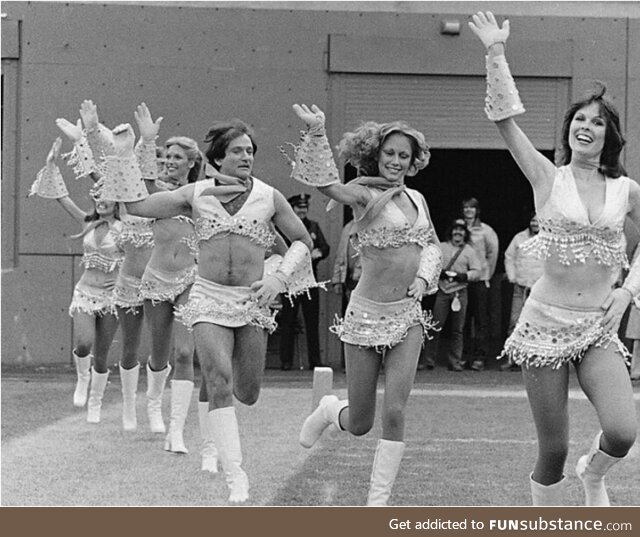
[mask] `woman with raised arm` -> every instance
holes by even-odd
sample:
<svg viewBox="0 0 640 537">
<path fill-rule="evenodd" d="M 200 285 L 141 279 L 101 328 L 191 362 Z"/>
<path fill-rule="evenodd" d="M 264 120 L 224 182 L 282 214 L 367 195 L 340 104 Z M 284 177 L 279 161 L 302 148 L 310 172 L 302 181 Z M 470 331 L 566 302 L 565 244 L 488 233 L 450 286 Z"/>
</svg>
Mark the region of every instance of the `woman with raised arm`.
<svg viewBox="0 0 640 537">
<path fill-rule="evenodd" d="M 136 403 L 139 372 L 138 352 L 143 324 L 142 276 L 151 254 L 153 243 L 152 220 L 127 214 L 125 206 L 121 204 L 119 208 L 122 227 L 116 238 L 116 243 L 124 251 L 124 257 L 113 292 L 113 298 L 122 330 L 122 353 L 119 369 L 123 399 L 122 416 L 123 429 L 130 431 L 137 429 Z M 152 180 L 157 178 L 158 168 L 155 142 L 162 117 L 153 122 L 146 106 L 142 103 L 136 111 L 135 115 L 141 135 L 139 142 L 136 147 L 136 157 L 143 176 Z M 74 151 L 71 155 L 70 163 L 76 163 L 74 170 L 78 177 L 89 175 L 98 181 L 100 177 L 98 171 L 103 165 L 102 157 L 95 162 L 80 121 L 75 125 L 64 119 L 57 119 L 56 123 L 74 145 Z M 92 101 L 86 100 L 81 104 L 80 112 L 83 122 L 91 127 L 98 122 L 97 108 Z"/>
<path fill-rule="evenodd" d="M 529 246 L 544 259 L 543 275 L 534 285 L 514 331 L 505 343 L 503 353 L 521 367 L 538 437 L 538 456 L 530 481 L 533 505 L 563 505 L 566 482 L 564 468 L 569 446 L 568 399 L 569 365 L 574 365 L 579 383 L 597 413 L 601 428 L 587 454 L 579 458 L 576 471 L 584 487 L 587 505 L 610 505 L 603 478 L 607 471 L 627 454 L 635 441 L 637 425 L 632 390 L 625 363 L 629 353 L 617 336 L 620 320 L 631 299 L 640 293 L 640 264 L 634 263 L 622 287 L 613 289 L 620 267 L 628 264 L 623 245 L 623 223 L 627 217 L 640 226 L 640 186 L 626 176 L 620 161 L 620 153 L 625 142 L 620 129 L 619 115 L 601 87 L 591 95 L 571 105 L 565 115 L 561 136 L 562 152 L 558 168 L 538 152 L 513 119 L 525 111 L 505 59 L 505 47 L 509 32 L 509 21 L 499 26 L 493 14 L 479 12 L 468 25 L 487 48 L 487 93 L 485 110 L 489 119 L 495 122 L 511 153 L 532 186 L 540 230 Z"/>
<path fill-rule="evenodd" d="M 165 450 L 181 453 L 187 453 L 183 438 L 183 431 L 194 386 L 193 338 L 182 325 L 174 322 L 174 308 L 185 301 L 196 274 L 196 260 L 188 245 L 188 239 L 193 235 L 193 224 L 188 213 L 171 218 L 154 219 L 151 225 L 152 237 L 148 237 L 153 247 L 141 277 L 140 296 L 144 302 L 144 314 L 151 331 L 151 355 L 147 365 L 147 413 L 152 432 L 165 433 L 166 429 L 162 415 L 162 401 L 166 380 L 172 369 L 170 362 L 172 351 L 175 368 L 172 381 L 170 426 L 165 443 Z M 95 105 L 85 111 L 83 117 L 89 141 L 95 152 L 102 152 L 106 157 L 104 180 L 101 185 L 108 198 L 111 186 L 130 173 L 143 180 L 149 192 L 173 190 L 198 179 L 202 164 L 202 156 L 196 142 L 188 137 L 171 137 L 164 143 L 164 175 L 157 180 L 155 141 L 161 119 L 153 121 L 147 106 L 143 102 L 134 113 L 142 138 L 134 151 L 132 128 L 128 126 L 128 139 L 118 148 L 114 148 L 111 133 L 99 123 Z M 120 199 L 135 200 L 148 195 L 141 183 L 137 189 L 124 190 Z M 150 224 L 142 220 L 147 229 Z"/>
<path fill-rule="evenodd" d="M 371 431 L 375 416 L 377 383 L 381 367 L 384 362 L 384 397 L 382 409 L 382 437 L 379 441 L 374 459 L 367 505 L 386 505 L 404 452 L 405 407 L 413 384 L 419 354 L 427 329 L 432 327 L 431 316 L 422 310 L 420 301 L 424 293 L 436 293 L 442 256 L 424 197 L 417 191 L 405 188 L 405 177 L 414 175 L 428 164 L 429 151 L 423 135 L 403 122 L 383 123 L 366 122 L 354 131 L 346 133 L 338 146 L 340 157 L 357 168 L 359 177 L 348 184 L 341 184 L 325 133 L 323 112 L 317 106 L 294 105 L 295 112 L 308 128 L 296 153 L 292 177 L 308 185 L 315 186 L 336 203 L 351 205 L 356 221 L 356 233 L 353 242 L 361 257 L 362 274 L 351 295 L 344 319 L 331 328 L 345 344 L 345 356 L 348 392 L 348 400 L 340 400 L 334 395 L 323 396 L 318 407 L 304 422 L 300 435 L 300 445 L 310 448 L 332 422 L 338 429 L 359 436 Z"/>
<path fill-rule="evenodd" d="M 74 289 L 73 297 L 68 314 L 73 318 L 74 338 L 73 354 L 77 372 L 77 382 L 73 398 L 74 406 L 81 407 L 87 404 L 87 419 L 89 423 L 100 423 L 102 400 L 109 374 L 107 356 L 118 325 L 112 294 L 123 255 L 115 240 L 121 226 L 116 203 L 94 197 L 94 210 L 88 213 L 79 208 L 69 196 L 57 163 L 62 140 L 57 137 L 48 155 L 45 167 L 39 172 L 30 194 L 57 200 L 65 211 L 83 226 L 83 232 L 70 238 L 83 238 L 83 262 L 84 270 Z M 87 403 L 87 390 L 89 394 Z"/>
</svg>

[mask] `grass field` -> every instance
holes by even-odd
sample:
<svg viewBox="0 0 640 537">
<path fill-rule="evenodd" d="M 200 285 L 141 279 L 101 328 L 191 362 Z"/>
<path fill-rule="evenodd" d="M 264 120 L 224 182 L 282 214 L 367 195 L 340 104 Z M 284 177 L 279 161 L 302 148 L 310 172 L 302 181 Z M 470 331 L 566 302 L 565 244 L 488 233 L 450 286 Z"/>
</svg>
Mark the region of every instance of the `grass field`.
<svg viewBox="0 0 640 537">
<path fill-rule="evenodd" d="M 195 390 L 185 432 L 188 456 L 164 452 L 163 436 L 148 432 L 144 392 L 146 380 L 141 376 L 138 403 L 138 432 L 124 432 L 121 428 L 121 400 L 119 376 L 112 373 L 105 397 L 100 425 L 86 424 L 86 409 L 74 409 L 71 403 L 75 375 L 69 366 L 32 369 L 2 369 L 2 506 L 225 506 L 227 493 L 222 475 L 212 476 L 199 470 L 199 437 Z M 535 433 L 519 373 L 493 371 L 453 373 L 439 368 L 418 373 L 407 411 L 406 451 L 390 503 L 397 506 L 511 506 L 530 505 L 528 476 L 536 455 Z M 380 429 L 378 423 L 367 436 L 356 438 L 344 433 L 325 434 L 314 448 L 305 451 L 297 442 L 300 426 L 311 409 L 312 372 L 306 371 L 267 371 L 259 403 L 250 408 L 237 404 L 245 467 L 251 483 L 249 506 L 343 506 L 365 504 L 370 470 Z M 571 382 L 571 442 L 568 463 L 568 505 L 582 505 L 582 488 L 573 470 L 578 457 L 585 452 L 598 429 L 595 412 L 577 388 L 574 377 Z M 640 506 L 640 449 L 637 443 L 626 460 L 614 467 L 607 478 L 612 505 Z M 346 396 L 344 375 L 336 371 L 333 382 L 336 395 Z M 170 389 L 165 390 L 164 415 L 168 421 Z M 635 385 L 636 399 L 640 405 L 640 386 Z"/>
</svg>

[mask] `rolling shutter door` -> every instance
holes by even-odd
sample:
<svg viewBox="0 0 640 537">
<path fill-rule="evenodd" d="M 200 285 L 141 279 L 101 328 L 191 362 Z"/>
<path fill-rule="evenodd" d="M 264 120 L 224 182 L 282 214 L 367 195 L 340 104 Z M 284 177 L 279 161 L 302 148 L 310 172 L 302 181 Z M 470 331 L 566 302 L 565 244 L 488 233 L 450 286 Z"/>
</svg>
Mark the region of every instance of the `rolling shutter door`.
<svg viewBox="0 0 640 537">
<path fill-rule="evenodd" d="M 428 143 L 434 148 L 504 149 L 505 145 L 494 124 L 487 119 L 484 113 L 485 79 L 479 76 L 457 76 L 341 74 L 331 75 L 336 126 L 342 132 L 353 129 L 364 120 L 383 121 L 404 120 L 426 134 Z M 527 112 L 516 119 L 519 125 L 538 149 L 553 149 L 562 123 L 562 112 L 568 103 L 569 93 L 569 80 L 561 78 L 537 78 L 517 77 L 516 82 Z"/>
</svg>

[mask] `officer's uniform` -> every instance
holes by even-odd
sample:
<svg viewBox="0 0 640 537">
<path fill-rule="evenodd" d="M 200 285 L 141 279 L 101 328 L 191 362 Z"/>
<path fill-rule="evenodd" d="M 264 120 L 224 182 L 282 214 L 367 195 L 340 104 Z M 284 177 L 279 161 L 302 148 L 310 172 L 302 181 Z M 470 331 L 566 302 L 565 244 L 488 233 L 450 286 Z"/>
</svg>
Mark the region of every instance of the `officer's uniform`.
<svg viewBox="0 0 640 537">
<path fill-rule="evenodd" d="M 293 299 L 293 306 L 287 298 L 283 298 L 283 305 L 280 315 L 279 325 L 280 329 L 280 349 L 281 369 L 286 370 L 291 369 L 293 361 L 296 322 L 298 307 L 302 307 L 307 342 L 309 366 L 310 369 L 322 365 L 320 356 L 318 326 L 319 320 L 319 288 L 309 289 L 309 298 L 306 293 Z M 317 222 L 303 217 L 302 221 L 310 235 L 313 243 L 313 249 L 319 250 L 323 256 L 312 260 L 313 273 L 317 280 L 317 266 L 320 261 L 328 256 L 330 248 Z M 311 195 L 303 193 L 290 197 L 288 200 L 292 207 L 308 207 Z"/>
</svg>

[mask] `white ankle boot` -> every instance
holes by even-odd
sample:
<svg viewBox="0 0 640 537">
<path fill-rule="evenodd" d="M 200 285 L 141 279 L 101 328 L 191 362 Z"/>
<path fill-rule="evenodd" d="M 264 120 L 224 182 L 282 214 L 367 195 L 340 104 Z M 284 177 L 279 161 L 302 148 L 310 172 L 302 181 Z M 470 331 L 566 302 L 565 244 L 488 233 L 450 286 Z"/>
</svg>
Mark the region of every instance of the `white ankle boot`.
<svg viewBox="0 0 640 537">
<path fill-rule="evenodd" d="M 563 506 L 565 501 L 566 477 L 564 476 L 557 482 L 550 485 L 543 485 L 533 480 L 532 473 L 530 476 L 530 482 L 532 501 L 532 506 Z"/>
<path fill-rule="evenodd" d="M 302 427 L 299 438 L 299 442 L 303 447 L 308 448 L 312 447 L 322 434 L 326 428 L 333 424 L 340 430 L 342 430 L 339 423 L 339 416 L 341 411 L 348 406 L 348 400 L 340 400 L 333 394 L 322 397 L 317 408 L 305 421 Z"/>
<path fill-rule="evenodd" d="M 185 380 L 171 380 L 171 407 L 169 431 L 165 441 L 165 451 L 180 453 L 189 453 L 184 443 L 183 432 L 192 396 L 194 385 L 193 381 Z"/>
<path fill-rule="evenodd" d="M 576 466 L 576 473 L 582 482 L 586 495 L 585 506 L 609 506 L 610 504 L 604 481 L 605 473 L 615 464 L 624 458 L 622 457 L 614 457 L 609 455 L 600 449 L 600 445 L 601 431 L 596 436 L 587 455 L 580 457 Z"/>
<path fill-rule="evenodd" d="M 209 418 L 209 402 L 198 402 L 198 409 L 199 421 L 202 444 L 201 454 L 202 458 L 201 471 L 207 471 L 214 474 L 218 472 L 218 452 L 215 445 L 214 437 Z"/>
<path fill-rule="evenodd" d="M 232 503 L 242 503 L 247 501 L 249 488 L 248 477 L 241 467 L 242 457 L 238 425 L 234 406 L 210 410 L 209 415 L 210 423 L 214 436 L 225 477 L 230 493 L 228 501 Z"/>
<path fill-rule="evenodd" d="M 396 477 L 405 448 L 405 443 L 400 441 L 394 441 L 379 439 L 374 459 L 367 502 L 367 506 L 386 506 Z"/>
<path fill-rule="evenodd" d="M 137 391 L 139 376 L 140 364 L 136 364 L 132 369 L 125 369 L 119 364 L 119 371 L 121 382 L 121 388 L 123 400 L 122 421 L 124 431 L 134 431 L 137 427 L 136 407 Z"/>
<path fill-rule="evenodd" d="M 92 358 L 92 354 L 82 357 L 76 355 L 75 351 L 73 351 L 73 355 L 75 366 L 76 366 L 77 380 L 73 397 L 73 405 L 77 407 L 83 407 L 87 402 L 87 394 L 91 377 L 90 370 Z"/>
<path fill-rule="evenodd" d="M 87 422 L 92 423 L 100 423 L 102 400 L 107 383 L 109 374 L 109 370 L 105 373 L 97 373 L 94 368 L 91 368 L 91 377 L 90 390 L 88 404 Z"/>
<path fill-rule="evenodd" d="M 160 371 L 152 371 L 148 362 L 146 366 L 147 374 L 147 389 L 146 393 L 147 399 L 147 411 L 151 432 L 158 433 L 165 433 L 166 430 L 162 415 L 162 401 L 166 380 L 171 371 L 171 366 L 169 363 L 166 368 Z"/>
</svg>

